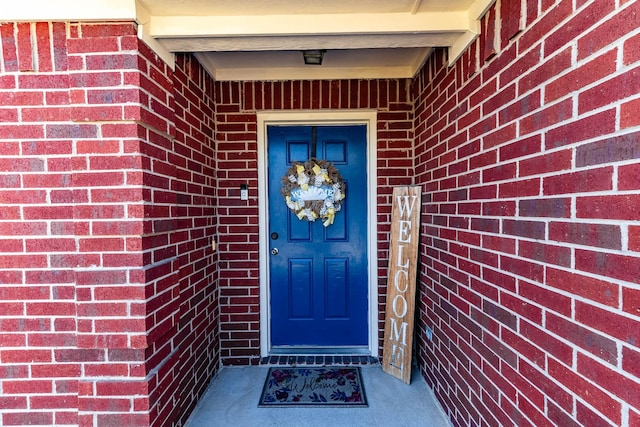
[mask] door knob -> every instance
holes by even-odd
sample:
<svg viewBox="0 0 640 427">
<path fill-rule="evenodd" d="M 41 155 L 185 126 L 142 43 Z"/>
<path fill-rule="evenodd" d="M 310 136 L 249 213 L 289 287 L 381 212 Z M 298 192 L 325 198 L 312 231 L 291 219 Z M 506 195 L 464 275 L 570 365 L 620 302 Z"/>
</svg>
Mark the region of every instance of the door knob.
<svg viewBox="0 0 640 427">
<path fill-rule="evenodd" d="M 279 252 L 280 251 L 276 248 L 274 248 L 271 250 L 271 254 L 273 255 L 277 255 Z"/>
</svg>

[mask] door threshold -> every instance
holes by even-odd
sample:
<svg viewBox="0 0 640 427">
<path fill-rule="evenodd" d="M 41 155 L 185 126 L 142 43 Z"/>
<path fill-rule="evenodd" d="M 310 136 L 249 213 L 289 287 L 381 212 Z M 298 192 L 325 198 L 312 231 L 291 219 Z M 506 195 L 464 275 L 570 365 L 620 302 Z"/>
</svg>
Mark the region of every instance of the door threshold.
<svg viewBox="0 0 640 427">
<path fill-rule="evenodd" d="M 271 355 L 261 359 L 259 364 L 263 366 L 279 366 L 302 367 L 300 366 L 311 367 L 340 366 L 354 366 L 379 365 L 380 361 L 376 358 L 369 355 L 281 355 Z"/>
</svg>

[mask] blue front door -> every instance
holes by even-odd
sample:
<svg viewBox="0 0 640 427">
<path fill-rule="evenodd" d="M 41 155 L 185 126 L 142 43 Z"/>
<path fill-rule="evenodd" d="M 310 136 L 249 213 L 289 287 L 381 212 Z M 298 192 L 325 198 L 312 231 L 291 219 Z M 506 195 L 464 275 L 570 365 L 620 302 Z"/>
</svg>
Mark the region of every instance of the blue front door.
<svg viewBox="0 0 640 427">
<path fill-rule="evenodd" d="M 267 126 L 268 147 L 270 284 L 271 342 L 273 347 L 363 347 L 368 345 L 367 195 L 366 146 L 366 125 L 347 126 Z M 289 210 L 281 193 L 282 179 L 293 162 L 304 162 L 313 157 L 332 162 L 341 174 L 346 186 L 346 195 L 340 211 L 336 213 L 334 223 L 325 227 L 320 219 L 312 222 L 297 217 Z"/>
</svg>

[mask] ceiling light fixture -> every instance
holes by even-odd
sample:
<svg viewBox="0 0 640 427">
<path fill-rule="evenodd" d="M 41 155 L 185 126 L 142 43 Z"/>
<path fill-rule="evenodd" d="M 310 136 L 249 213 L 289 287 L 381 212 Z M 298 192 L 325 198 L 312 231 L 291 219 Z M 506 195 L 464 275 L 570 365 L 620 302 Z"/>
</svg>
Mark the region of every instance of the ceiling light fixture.
<svg viewBox="0 0 640 427">
<path fill-rule="evenodd" d="M 322 65 L 323 57 L 326 51 L 327 50 L 306 50 L 302 52 L 305 65 Z"/>
</svg>

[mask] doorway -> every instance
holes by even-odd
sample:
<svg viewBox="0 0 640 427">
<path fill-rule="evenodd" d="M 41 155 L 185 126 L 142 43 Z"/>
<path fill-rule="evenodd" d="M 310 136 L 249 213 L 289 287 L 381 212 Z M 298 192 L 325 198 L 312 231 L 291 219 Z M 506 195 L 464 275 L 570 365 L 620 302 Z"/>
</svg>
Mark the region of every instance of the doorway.
<svg viewBox="0 0 640 427">
<path fill-rule="evenodd" d="M 367 220 L 358 207 L 367 205 L 366 152 L 366 125 L 285 126 L 281 125 L 268 125 L 267 130 L 268 192 L 271 202 L 281 198 L 283 189 L 289 193 L 289 206 L 301 213 L 299 218 L 286 203 L 270 203 L 268 216 L 269 232 L 269 270 L 272 351 L 337 351 L 342 348 L 366 348 L 368 344 L 368 313 Z M 335 190 L 330 175 L 334 175 L 340 199 L 343 193 L 339 187 L 347 188 L 348 199 L 334 200 Z M 331 205 L 332 215 L 329 220 L 325 202 Z M 296 194 L 301 196 L 302 200 L 290 200 Z M 298 204 L 306 204 L 308 209 L 297 208 Z M 312 168 L 323 171 L 315 175 Z M 305 182 L 301 188 L 297 181 Z"/>
<path fill-rule="evenodd" d="M 260 220 L 261 296 L 261 355 L 286 354 L 369 354 L 377 357 L 378 324 L 377 291 L 375 205 L 375 149 L 371 141 L 375 131 L 375 113 L 365 112 L 357 119 L 351 114 L 339 113 L 265 113 L 258 115 Z M 335 213 L 332 224 L 325 225 L 321 219 L 310 221 L 307 217 L 299 218 L 286 202 L 281 192 L 285 178 L 293 163 L 303 163 L 311 158 L 327 161 L 339 172 L 346 187 L 346 196 L 339 211 Z"/>
</svg>

